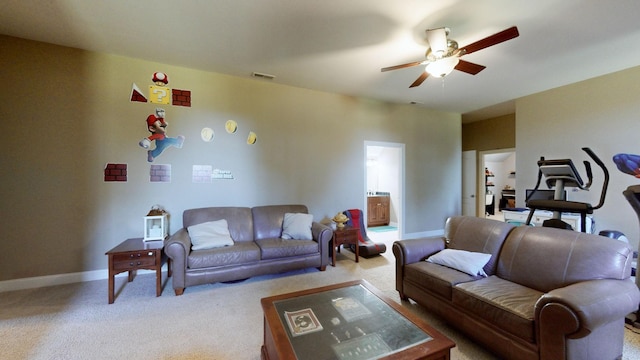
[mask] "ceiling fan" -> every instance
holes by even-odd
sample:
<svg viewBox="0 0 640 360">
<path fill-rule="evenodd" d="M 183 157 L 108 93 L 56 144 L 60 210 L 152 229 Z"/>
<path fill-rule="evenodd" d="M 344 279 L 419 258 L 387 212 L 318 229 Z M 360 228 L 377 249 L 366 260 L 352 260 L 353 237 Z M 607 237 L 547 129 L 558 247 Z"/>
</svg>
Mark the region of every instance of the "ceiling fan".
<svg viewBox="0 0 640 360">
<path fill-rule="evenodd" d="M 457 41 L 448 38 L 449 28 L 444 27 L 426 30 L 429 47 L 426 52 L 426 60 L 414 62 L 382 68 L 382 72 L 422 65 L 426 65 L 425 70 L 410 86 L 410 88 L 421 85 L 429 75 L 442 78 L 455 69 L 475 76 L 486 67 L 460 59 L 463 56 L 503 42 L 519 36 L 518 27 L 514 26 L 507 29 L 477 41 L 459 49 Z"/>
</svg>

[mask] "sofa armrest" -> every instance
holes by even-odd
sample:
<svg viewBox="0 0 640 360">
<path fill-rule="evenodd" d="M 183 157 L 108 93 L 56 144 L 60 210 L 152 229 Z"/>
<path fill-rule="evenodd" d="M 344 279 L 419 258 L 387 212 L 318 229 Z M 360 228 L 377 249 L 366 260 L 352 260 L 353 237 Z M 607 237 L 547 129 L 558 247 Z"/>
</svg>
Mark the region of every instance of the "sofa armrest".
<svg viewBox="0 0 640 360">
<path fill-rule="evenodd" d="M 404 270 L 404 266 L 409 264 L 418 262 L 423 260 L 429 256 L 442 250 L 445 248 L 445 239 L 442 237 L 430 237 L 426 238 L 405 240 L 398 240 L 393 243 L 393 251 L 396 261 L 396 289 L 399 293 L 400 299 L 405 300 L 409 299 L 405 295 L 403 290 Z"/>
<path fill-rule="evenodd" d="M 421 261 L 445 248 L 445 239 L 439 236 L 437 237 L 433 237 L 395 241 L 393 245 L 393 250 L 396 261 L 397 264 L 406 265 Z"/>
<path fill-rule="evenodd" d="M 186 229 L 182 228 L 168 238 L 165 242 L 164 248 L 165 254 L 172 260 L 172 281 L 173 287 L 176 292 L 176 294 L 184 290 L 185 284 L 187 264 L 187 258 L 191 251 L 191 242 L 190 237 Z"/>
<path fill-rule="evenodd" d="M 313 240 L 317 242 L 319 247 L 321 258 L 321 264 L 320 269 L 325 270 L 327 265 L 329 265 L 331 257 L 329 246 L 329 242 L 333 239 L 333 230 L 329 226 L 322 224 L 318 222 L 313 222 L 311 227 Z"/>
<path fill-rule="evenodd" d="M 570 310 L 577 319 L 579 326 L 579 331 L 570 337 L 577 338 L 586 335 L 599 326 L 624 317 L 630 313 L 637 310 L 640 302 L 640 293 L 635 283 L 630 280 L 599 279 L 580 282 L 561 288 L 553 290 L 541 297 L 536 304 L 536 320 L 541 315 L 545 306 L 551 303 L 556 303 L 564 305 Z"/>
<path fill-rule="evenodd" d="M 561 288 L 555 289 L 544 295 L 537 302 L 535 308 L 535 320 L 537 334 L 540 338 L 541 352 L 547 354 L 549 358 L 565 353 L 565 338 L 577 339 L 588 335 L 600 327 L 623 318 L 630 313 L 637 310 L 640 302 L 640 293 L 635 283 L 630 280 L 600 279 L 580 282 Z"/>
</svg>

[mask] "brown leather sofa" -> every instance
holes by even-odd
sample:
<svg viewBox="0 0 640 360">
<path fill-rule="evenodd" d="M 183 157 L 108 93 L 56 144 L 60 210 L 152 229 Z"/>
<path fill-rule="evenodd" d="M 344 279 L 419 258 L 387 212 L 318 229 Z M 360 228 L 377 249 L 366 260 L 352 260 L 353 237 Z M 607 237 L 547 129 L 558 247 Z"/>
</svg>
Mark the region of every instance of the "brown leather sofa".
<svg viewBox="0 0 640 360">
<path fill-rule="evenodd" d="M 286 240 L 281 238 L 283 230 L 283 221 L 285 213 L 309 213 L 305 205 L 271 205 L 250 208 L 246 207 L 214 207 L 184 210 L 183 215 L 183 227 L 165 241 L 165 252 L 172 261 L 173 274 L 172 283 L 176 295 L 182 295 L 186 287 L 202 284 L 240 280 L 259 275 L 278 273 L 304 268 L 315 267 L 323 271 L 330 262 L 329 243 L 334 233 L 331 228 L 315 221 L 311 224 L 312 240 Z M 192 250 L 191 238 L 187 229 L 191 226 L 221 219 L 226 219 L 234 245 L 202 250 Z"/>
<path fill-rule="evenodd" d="M 516 227 L 510 224 L 481 218 L 460 216 L 447 219 L 444 237 L 396 241 L 392 247 L 396 260 L 396 287 L 402 300 L 411 299 L 444 319 L 450 324 L 502 358 L 509 359 L 543 359 L 547 360 L 568 359 L 619 359 L 622 355 L 624 336 L 624 317 L 639 308 L 640 294 L 636 285 L 630 278 L 633 252 L 628 244 L 611 238 L 567 230 L 525 226 Z M 491 258 L 483 269 L 488 276 L 473 276 L 451 268 L 424 260 L 446 248 L 491 254 Z"/>
</svg>

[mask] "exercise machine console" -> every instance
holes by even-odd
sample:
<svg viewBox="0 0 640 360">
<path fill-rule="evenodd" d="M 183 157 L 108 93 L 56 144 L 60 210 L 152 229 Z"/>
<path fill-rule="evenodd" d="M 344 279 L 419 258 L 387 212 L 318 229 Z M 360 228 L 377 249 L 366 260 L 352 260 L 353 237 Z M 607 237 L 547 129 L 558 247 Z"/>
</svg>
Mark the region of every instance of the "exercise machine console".
<svg viewBox="0 0 640 360">
<path fill-rule="evenodd" d="M 565 159 L 547 160 L 543 157 L 537 162 L 539 169 L 537 182 L 535 187 L 525 201 L 526 206 L 530 209 L 526 224 L 529 225 L 536 210 L 544 210 L 553 212 L 553 217 L 543 222 L 543 227 L 551 227 L 572 230 L 572 226 L 562 220 L 562 213 L 579 213 L 581 217 L 581 231 L 586 233 L 586 218 L 587 214 L 592 214 L 594 210 L 598 209 L 603 206 L 609 181 L 609 174 L 605 165 L 590 148 L 585 147 L 581 149 L 585 151 L 602 170 L 604 174 L 604 179 L 601 191 L 599 203 L 595 206 L 587 203 L 564 200 L 564 192 L 566 187 L 574 187 L 583 190 L 589 190 L 593 182 L 593 176 L 590 161 L 583 161 L 588 179 L 586 185 L 583 181 L 571 159 Z M 543 176 L 545 177 L 545 183 L 549 189 L 554 188 L 554 199 L 550 200 L 544 199 L 530 199 L 534 193 L 538 190 Z"/>
</svg>

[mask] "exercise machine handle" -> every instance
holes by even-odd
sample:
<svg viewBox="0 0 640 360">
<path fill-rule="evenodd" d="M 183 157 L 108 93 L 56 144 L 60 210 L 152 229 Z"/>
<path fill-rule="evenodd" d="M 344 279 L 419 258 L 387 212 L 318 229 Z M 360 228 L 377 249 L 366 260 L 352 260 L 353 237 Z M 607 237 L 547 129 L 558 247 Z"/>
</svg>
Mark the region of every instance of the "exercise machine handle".
<svg viewBox="0 0 640 360">
<path fill-rule="evenodd" d="M 540 185 L 542 177 L 542 172 L 539 168 L 538 174 L 537 181 L 534 188 L 534 192 L 533 190 L 525 199 L 525 203 L 527 203 L 529 199 L 538 189 Z M 540 161 L 544 161 L 545 159 L 544 157 L 540 157 Z"/>
<path fill-rule="evenodd" d="M 606 167 L 599 157 L 588 147 L 585 147 L 581 150 L 585 151 L 602 170 L 604 174 L 604 179 L 601 192 L 600 199 L 598 205 L 594 206 L 593 209 L 597 209 L 603 207 L 609 182 L 609 173 Z M 591 183 L 591 175 L 590 177 L 589 183 Z"/>
<path fill-rule="evenodd" d="M 592 183 L 593 177 L 593 175 L 591 167 L 590 162 L 585 160 L 586 161 L 583 161 L 586 171 L 588 179 L 588 182 L 585 186 L 584 184 L 584 189 L 588 190 L 590 187 Z"/>
</svg>

